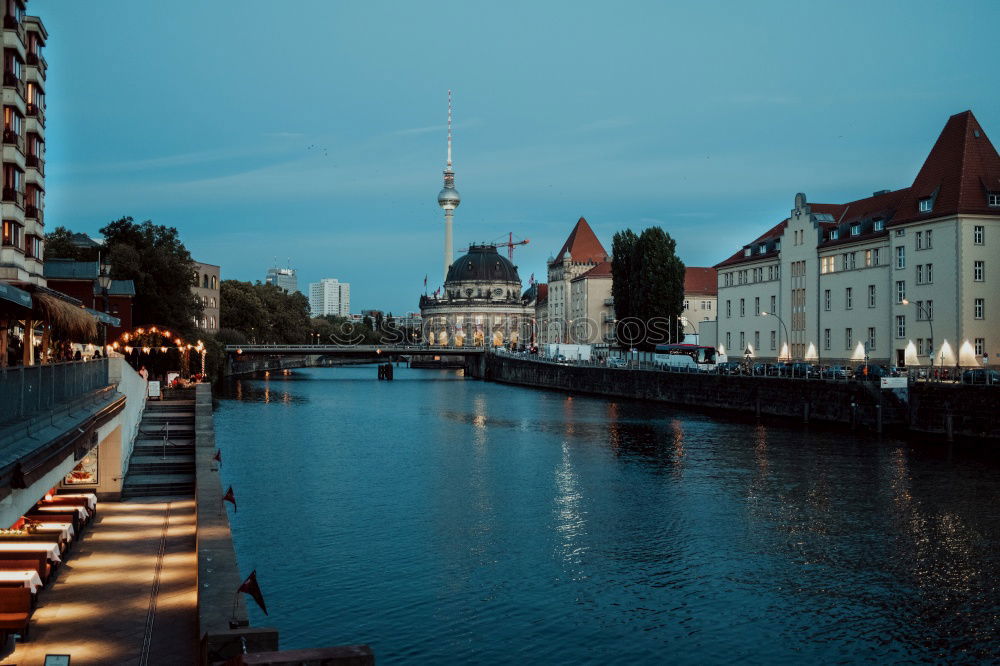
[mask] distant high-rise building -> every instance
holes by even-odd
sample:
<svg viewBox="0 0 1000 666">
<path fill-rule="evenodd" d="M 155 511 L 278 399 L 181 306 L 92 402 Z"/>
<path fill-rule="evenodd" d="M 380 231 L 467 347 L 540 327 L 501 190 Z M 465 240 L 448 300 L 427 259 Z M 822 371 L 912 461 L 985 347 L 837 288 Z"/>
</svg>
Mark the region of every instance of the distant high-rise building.
<svg viewBox="0 0 1000 666">
<path fill-rule="evenodd" d="M 265 280 L 265 284 L 272 284 L 281 288 L 290 294 L 298 291 L 296 271 L 290 268 L 281 268 L 273 267 L 268 269 Z"/>
<path fill-rule="evenodd" d="M 309 301 L 312 317 L 331 315 L 347 317 L 350 312 L 350 283 L 340 283 L 337 279 L 325 278 L 318 282 L 309 284 Z"/>
</svg>

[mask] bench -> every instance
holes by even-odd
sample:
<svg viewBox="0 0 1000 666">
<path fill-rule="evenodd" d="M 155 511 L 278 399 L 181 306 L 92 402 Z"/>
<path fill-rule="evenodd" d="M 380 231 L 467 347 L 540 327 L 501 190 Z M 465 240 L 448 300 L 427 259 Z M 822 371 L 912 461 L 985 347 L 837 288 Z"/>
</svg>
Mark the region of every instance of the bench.
<svg viewBox="0 0 1000 666">
<path fill-rule="evenodd" d="M 70 513 L 44 512 L 30 512 L 24 517 L 36 522 L 61 523 L 68 523 L 72 524 L 75 534 L 81 535 L 82 522 L 77 513 L 74 511 Z"/>
<path fill-rule="evenodd" d="M 20 570 L 33 569 L 37 571 L 43 583 L 46 583 L 52 570 L 52 565 L 49 563 L 45 552 L 21 551 L 0 551 L 0 569 L 9 570 Z"/>
<path fill-rule="evenodd" d="M 32 602 L 30 589 L 23 587 L 0 587 L 0 628 L 4 633 L 5 640 L 12 633 L 20 634 L 22 642 L 26 642 L 28 638 L 29 623 L 32 610 Z"/>
<path fill-rule="evenodd" d="M 82 507 L 88 512 L 88 523 L 96 514 L 96 508 L 92 510 L 89 507 L 89 502 L 87 498 L 63 497 L 57 495 L 51 500 L 45 500 L 39 503 L 38 506 L 75 506 Z"/>
</svg>

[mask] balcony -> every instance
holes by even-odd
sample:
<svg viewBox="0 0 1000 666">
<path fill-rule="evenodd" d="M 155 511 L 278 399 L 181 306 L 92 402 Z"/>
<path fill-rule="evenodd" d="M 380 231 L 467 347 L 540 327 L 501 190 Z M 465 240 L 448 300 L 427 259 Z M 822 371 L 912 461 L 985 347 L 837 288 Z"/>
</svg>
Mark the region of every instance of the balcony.
<svg viewBox="0 0 1000 666">
<path fill-rule="evenodd" d="M 3 78 L 3 86 L 16 88 L 22 99 L 25 97 L 25 85 L 24 81 L 11 71 L 5 71 Z"/>
<path fill-rule="evenodd" d="M 36 53 L 28 53 L 26 56 L 26 64 L 37 68 L 44 79 L 47 68 L 47 62 L 43 57 Z"/>
<path fill-rule="evenodd" d="M 36 155 L 27 155 L 26 158 L 26 165 L 28 168 L 32 168 L 36 169 L 39 174 L 44 176 L 45 161 Z"/>
<path fill-rule="evenodd" d="M 43 108 L 36 104 L 29 103 L 26 107 L 26 113 L 28 117 L 36 118 L 39 123 L 44 126 L 45 122 Z"/>
<path fill-rule="evenodd" d="M 44 225 L 44 212 L 34 205 L 29 204 L 25 206 L 25 217 L 30 219 L 34 219 L 40 224 Z"/>
<path fill-rule="evenodd" d="M 21 23 L 16 16 L 10 15 L 5 15 L 3 25 L 4 29 L 18 29 L 21 27 Z"/>
<path fill-rule="evenodd" d="M 9 188 L 4 188 L 2 191 L 2 202 L 13 203 L 19 207 L 24 208 L 24 196 L 23 192 Z"/>
<path fill-rule="evenodd" d="M 2 143 L 5 145 L 10 145 L 14 146 L 23 154 L 25 150 L 25 140 L 23 136 L 17 134 L 12 130 L 4 130 L 3 133 Z"/>
</svg>

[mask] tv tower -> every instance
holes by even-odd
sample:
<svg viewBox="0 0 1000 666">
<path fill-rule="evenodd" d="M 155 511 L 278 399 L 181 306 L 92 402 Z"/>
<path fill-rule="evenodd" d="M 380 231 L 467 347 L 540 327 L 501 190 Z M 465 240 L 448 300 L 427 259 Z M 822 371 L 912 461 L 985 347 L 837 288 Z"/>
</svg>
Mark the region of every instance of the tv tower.
<svg viewBox="0 0 1000 666">
<path fill-rule="evenodd" d="M 448 89 L 447 162 L 444 172 L 444 186 L 438 196 L 438 204 L 444 210 L 445 216 L 444 274 L 444 279 L 447 280 L 447 274 L 453 260 L 453 211 L 460 205 L 460 195 L 454 187 L 454 172 L 452 168 L 452 91 Z"/>
</svg>

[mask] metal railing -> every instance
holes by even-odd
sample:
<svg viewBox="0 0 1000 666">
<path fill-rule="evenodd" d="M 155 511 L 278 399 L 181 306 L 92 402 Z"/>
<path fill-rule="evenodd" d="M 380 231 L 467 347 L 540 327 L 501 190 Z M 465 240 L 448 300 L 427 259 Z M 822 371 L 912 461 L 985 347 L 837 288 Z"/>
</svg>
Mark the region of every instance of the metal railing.
<svg viewBox="0 0 1000 666">
<path fill-rule="evenodd" d="M 0 368 L 0 424 L 9 424 L 52 409 L 59 405 L 110 385 L 108 359 Z"/>
</svg>

